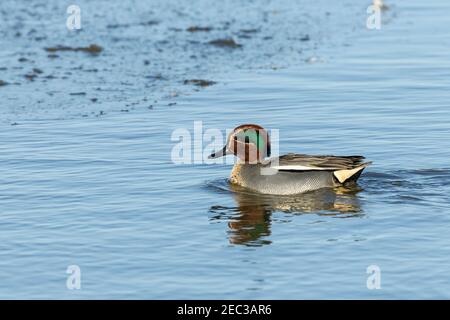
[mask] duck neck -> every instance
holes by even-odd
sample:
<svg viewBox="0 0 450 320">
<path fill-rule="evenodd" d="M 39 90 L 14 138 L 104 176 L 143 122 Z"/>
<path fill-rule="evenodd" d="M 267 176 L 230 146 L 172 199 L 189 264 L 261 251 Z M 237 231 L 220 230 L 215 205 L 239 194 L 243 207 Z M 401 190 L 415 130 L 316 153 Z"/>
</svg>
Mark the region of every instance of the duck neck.
<svg viewBox="0 0 450 320">
<path fill-rule="evenodd" d="M 251 164 L 247 163 L 242 163 L 238 162 L 236 163 L 235 163 L 231 172 L 230 179 L 231 182 L 240 185 L 244 185 L 245 183 L 244 182 L 252 176 L 259 175 L 262 163 Z"/>
</svg>

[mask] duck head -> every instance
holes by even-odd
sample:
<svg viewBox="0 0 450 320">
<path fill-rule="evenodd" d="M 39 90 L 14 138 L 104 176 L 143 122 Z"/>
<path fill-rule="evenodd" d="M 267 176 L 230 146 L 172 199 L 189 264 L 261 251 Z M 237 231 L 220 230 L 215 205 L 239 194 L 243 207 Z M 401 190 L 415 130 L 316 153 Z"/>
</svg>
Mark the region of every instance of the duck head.
<svg viewBox="0 0 450 320">
<path fill-rule="evenodd" d="M 227 139 L 227 143 L 222 149 L 211 154 L 208 158 L 211 159 L 218 158 L 230 154 L 237 156 L 242 162 L 253 164 L 260 163 L 271 154 L 271 150 L 269 136 L 266 130 L 261 126 L 254 124 L 244 124 L 235 128 L 230 134 Z"/>
</svg>

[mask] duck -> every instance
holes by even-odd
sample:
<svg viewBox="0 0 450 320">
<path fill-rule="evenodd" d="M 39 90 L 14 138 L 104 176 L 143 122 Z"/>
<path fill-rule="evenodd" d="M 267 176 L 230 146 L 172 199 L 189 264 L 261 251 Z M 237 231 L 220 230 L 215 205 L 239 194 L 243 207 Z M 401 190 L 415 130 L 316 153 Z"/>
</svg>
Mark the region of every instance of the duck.
<svg viewBox="0 0 450 320">
<path fill-rule="evenodd" d="M 289 153 L 278 157 L 271 157 L 271 147 L 269 134 L 262 126 L 255 124 L 242 124 L 237 127 L 228 135 L 226 144 L 223 148 L 209 155 L 208 159 L 216 159 L 228 155 L 235 155 L 238 159 L 234 165 L 229 179 L 230 183 L 258 193 L 277 195 L 288 195 L 299 194 L 323 188 L 334 188 L 356 183 L 361 174 L 372 162 L 364 162 L 365 157 L 361 156 L 308 155 L 304 154 Z"/>
</svg>

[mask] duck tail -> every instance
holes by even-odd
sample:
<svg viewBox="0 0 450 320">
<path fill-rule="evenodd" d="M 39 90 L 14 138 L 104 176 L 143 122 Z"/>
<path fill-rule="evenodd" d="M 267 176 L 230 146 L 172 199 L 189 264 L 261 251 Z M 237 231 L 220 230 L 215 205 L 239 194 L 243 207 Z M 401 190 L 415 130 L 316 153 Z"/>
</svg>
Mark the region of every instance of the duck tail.
<svg viewBox="0 0 450 320">
<path fill-rule="evenodd" d="M 371 164 L 373 162 L 366 162 L 357 167 L 353 169 L 349 169 L 339 170 L 333 172 L 335 178 L 342 184 L 352 181 L 356 181 L 359 177 L 365 168 Z"/>
</svg>

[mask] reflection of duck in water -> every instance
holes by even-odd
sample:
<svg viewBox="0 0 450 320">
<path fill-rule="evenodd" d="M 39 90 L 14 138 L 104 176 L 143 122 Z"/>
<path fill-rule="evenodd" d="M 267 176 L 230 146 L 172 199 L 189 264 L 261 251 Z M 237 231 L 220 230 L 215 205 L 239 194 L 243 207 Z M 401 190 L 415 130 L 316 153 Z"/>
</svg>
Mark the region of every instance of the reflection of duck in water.
<svg viewBox="0 0 450 320">
<path fill-rule="evenodd" d="M 230 184 L 237 206 L 235 207 L 226 207 L 214 206 L 210 208 L 210 212 L 214 214 L 213 219 L 227 220 L 229 228 L 229 239 L 232 244 L 241 244 L 251 246 L 269 244 L 272 242 L 263 238 L 271 234 L 271 213 L 277 211 L 293 213 L 310 213 L 315 212 L 319 215 L 333 215 L 337 217 L 347 218 L 361 215 L 361 211 L 359 201 L 356 194 L 360 191 L 356 186 L 349 188 L 322 189 L 306 193 L 293 196 L 276 196 L 257 193 L 252 193 L 245 189 L 236 185 Z"/>
<path fill-rule="evenodd" d="M 281 195 L 296 194 L 318 189 L 342 186 L 357 180 L 364 169 L 371 163 L 363 162 L 364 156 L 324 156 L 297 154 L 289 154 L 268 159 L 271 150 L 269 137 L 267 131 L 260 126 L 252 124 L 237 126 L 229 136 L 226 144 L 221 151 L 211 153 L 210 158 L 218 158 L 230 154 L 237 156 L 239 160 L 233 168 L 230 179 L 232 183 L 260 193 Z"/>
</svg>

